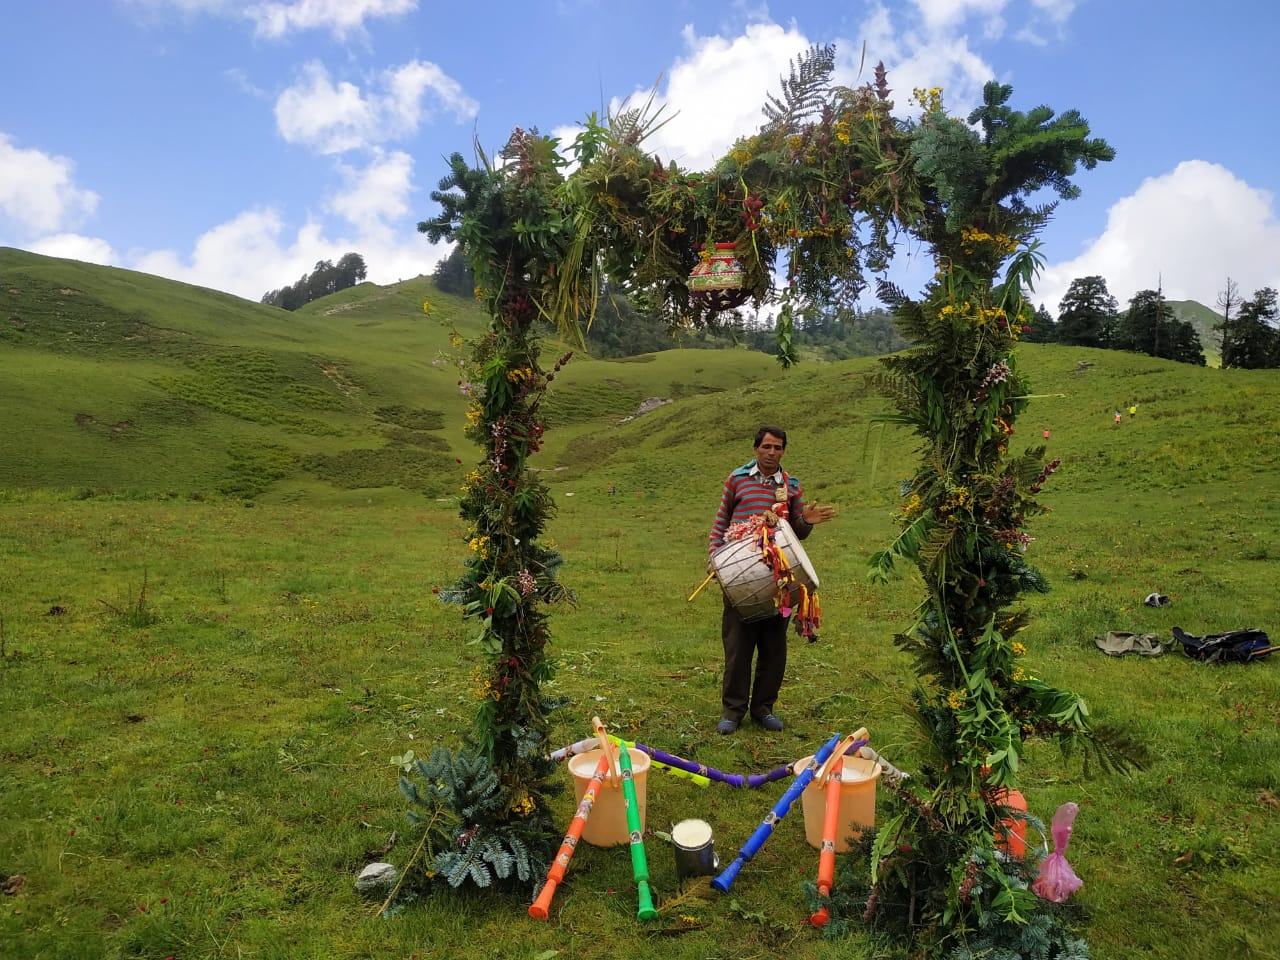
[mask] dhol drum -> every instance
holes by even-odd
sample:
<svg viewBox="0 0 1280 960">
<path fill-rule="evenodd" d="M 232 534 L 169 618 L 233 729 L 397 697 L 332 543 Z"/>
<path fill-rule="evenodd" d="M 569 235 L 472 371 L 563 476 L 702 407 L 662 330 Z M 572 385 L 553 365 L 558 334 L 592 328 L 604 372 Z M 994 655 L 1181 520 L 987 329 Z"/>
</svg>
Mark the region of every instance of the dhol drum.
<svg viewBox="0 0 1280 960">
<path fill-rule="evenodd" d="M 748 536 L 722 545 L 711 557 L 712 567 L 727 599 L 746 623 L 774 616 L 778 611 L 775 601 L 777 589 L 772 570 L 762 558 L 757 536 Z M 797 585 L 803 585 L 812 593 L 819 588 L 819 580 L 798 538 L 786 520 L 779 518 L 777 526 L 771 529 L 770 535 L 787 560 Z"/>
</svg>

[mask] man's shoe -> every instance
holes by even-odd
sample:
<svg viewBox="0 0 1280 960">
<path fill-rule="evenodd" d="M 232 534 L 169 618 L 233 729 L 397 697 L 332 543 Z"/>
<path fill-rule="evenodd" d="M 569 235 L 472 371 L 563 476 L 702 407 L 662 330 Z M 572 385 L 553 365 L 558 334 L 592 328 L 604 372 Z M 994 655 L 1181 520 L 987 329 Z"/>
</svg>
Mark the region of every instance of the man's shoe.
<svg viewBox="0 0 1280 960">
<path fill-rule="evenodd" d="M 728 735 L 734 733 L 739 727 L 739 722 L 731 719 L 723 719 L 716 725 L 717 732 L 722 735 Z"/>
<path fill-rule="evenodd" d="M 783 722 L 773 714 L 771 713 L 762 716 L 752 717 L 755 722 L 766 730 L 772 732 L 781 732 L 785 729 Z"/>
</svg>

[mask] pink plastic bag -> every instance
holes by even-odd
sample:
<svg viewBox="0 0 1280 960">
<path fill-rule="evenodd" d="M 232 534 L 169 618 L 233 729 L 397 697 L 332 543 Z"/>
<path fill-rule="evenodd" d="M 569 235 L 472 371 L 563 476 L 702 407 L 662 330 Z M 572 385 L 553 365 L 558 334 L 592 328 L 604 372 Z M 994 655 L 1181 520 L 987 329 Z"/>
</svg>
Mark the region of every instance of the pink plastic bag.
<svg viewBox="0 0 1280 960">
<path fill-rule="evenodd" d="M 1042 898 L 1058 903 L 1065 902 L 1069 896 L 1082 886 L 1082 882 L 1064 857 L 1071 835 L 1073 823 L 1079 808 L 1074 802 L 1067 802 L 1060 806 L 1054 815 L 1051 828 L 1054 850 L 1041 862 L 1039 875 L 1032 885 L 1033 891 Z"/>
</svg>

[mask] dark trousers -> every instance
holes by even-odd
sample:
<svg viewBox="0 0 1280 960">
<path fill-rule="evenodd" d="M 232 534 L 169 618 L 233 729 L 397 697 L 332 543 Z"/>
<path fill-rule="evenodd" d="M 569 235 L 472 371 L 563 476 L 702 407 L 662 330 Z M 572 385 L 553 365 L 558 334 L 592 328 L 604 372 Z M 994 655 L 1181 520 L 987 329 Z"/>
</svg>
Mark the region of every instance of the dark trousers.
<svg viewBox="0 0 1280 960">
<path fill-rule="evenodd" d="M 789 621 L 778 615 L 746 624 L 726 599 L 722 617 L 722 634 L 725 662 L 722 684 L 722 718 L 741 722 L 746 714 L 759 718 L 772 713 L 783 680 L 787 657 L 787 629 Z M 754 683 L 752 679 L 753 655 L 755 659 Z"/>
</svg>

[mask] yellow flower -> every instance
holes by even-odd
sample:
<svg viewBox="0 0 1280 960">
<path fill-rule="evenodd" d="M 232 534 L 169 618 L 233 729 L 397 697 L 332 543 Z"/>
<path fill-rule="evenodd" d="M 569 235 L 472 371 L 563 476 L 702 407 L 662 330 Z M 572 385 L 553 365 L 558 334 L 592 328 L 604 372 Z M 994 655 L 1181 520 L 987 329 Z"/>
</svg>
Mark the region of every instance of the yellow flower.
<svg viewBox="0 0 1280 960">
<path fill-rule="evenodd" d="M 1012 651 L 1015 656 L 1022 656 L 1026 654 L 1026 648 L 1024 644 L 1018 641 L 1014 641 L 1011 646 Z"/>
<path fill-rule="evenodd" d="M 958 509 L 968 509 L 972 506 L 973 500 L 973 494 L 965 488 L 961 487 L 951 492 L 941 506 L 942 512 L 949 512 Z"/>
<path fill-rule="evenodd" d="M 949 707 L 955 711 L 959 711 L 964 705 L 964 692 L 959 690 L 954 690 L 949 693 L 947 702 Z"/>
<path fill-rule="evenodd" d="M 934 86 L 928 89 L 914 88 L 911 97 L 912 101 L 919 105 L 927 112 L 940 112 L 942 108 L 942 88 Z"/>
</svg>

